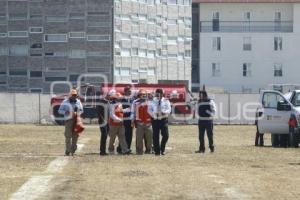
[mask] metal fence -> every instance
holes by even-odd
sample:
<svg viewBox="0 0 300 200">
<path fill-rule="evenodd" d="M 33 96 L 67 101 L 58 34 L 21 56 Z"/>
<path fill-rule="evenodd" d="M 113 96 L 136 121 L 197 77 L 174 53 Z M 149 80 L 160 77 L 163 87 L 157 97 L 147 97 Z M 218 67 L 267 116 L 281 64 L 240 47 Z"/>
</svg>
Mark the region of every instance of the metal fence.
<svg viewBox="0 0 300 200">
<path fill-rule="evenodd" d="M 0 123 L 21 123 L 50 124 L 54 123 L 50 103 L 51 95 L 47 94 L 19 93 L 0 93 L 0 108 L 1 112 L 0 119 Z M 255 111 L 258 104 L 259 94 L 224 94 L 210 94 L 210 97 L 216 101 L 217 111 L 215 118 L 215 123 L 220 124 L 254 124 Z M 197 120 L 194 114 L 188 114 L 184 116 L 171 117 L 170 121 L 176 123 L 185 123 L 190 124 L 197 123 Z"/>
</svg>

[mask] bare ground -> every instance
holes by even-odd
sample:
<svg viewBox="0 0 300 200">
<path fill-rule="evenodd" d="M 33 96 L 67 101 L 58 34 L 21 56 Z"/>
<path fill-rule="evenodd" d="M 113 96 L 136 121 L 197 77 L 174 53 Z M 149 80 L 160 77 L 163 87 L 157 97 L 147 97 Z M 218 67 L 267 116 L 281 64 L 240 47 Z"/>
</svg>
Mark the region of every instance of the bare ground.
<svg viewBox="0 0 300 200">
<path fill-rule="evenodd" d="M 88 127 L 81 139 L 90 139 L 82 150 L 75 158 L 70 157 L 68 163 L 62 172 L 56 174 L 51 183 L 51 191 L 38 198 L 39 199 L 134 199 L 240 199 L 298 199 L 300 194 L 298 187 L 300 183 L 299 171 L 300 167 L 299 149 L 289 148 L 270 148 L 270 138 L 266 137 L 266 147 L 254 147 L 255 126 L 215 126 L 215 135 L 216 152 L 202 155 L 194 153 L 198 146 L 197 126 L 170 126 L 170 139 L 168 145 L 167 156 L 157 157 L 153 155 L 136 156 L 138 155 L 122 156 L 116 155 L 104 157 L 98 156 L 99 142 L 99 132 L 97 127 Z M 49 126 L 19 125 L 0 125 L 0 199 L 7 199 L 32 176 L 44 174 L 49 163 L 57 157 L 63 156 L 64 146 L 63 127 Z"/>
</svg>

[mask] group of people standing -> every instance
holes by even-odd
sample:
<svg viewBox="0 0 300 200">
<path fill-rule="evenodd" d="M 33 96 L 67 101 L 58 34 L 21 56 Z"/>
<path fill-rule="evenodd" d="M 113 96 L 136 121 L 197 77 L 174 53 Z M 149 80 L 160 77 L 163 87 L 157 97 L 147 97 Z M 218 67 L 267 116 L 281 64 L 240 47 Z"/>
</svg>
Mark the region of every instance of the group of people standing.
<svg viewBox="0 0 300 200">
<path fill-rule="evenodd" d="M 107 96 L 101 97 L 99 103 L 96 107 L 99 119 L 98 121 L 100 126 L 101 135 L 100 144 L 100 155 L 115 154 L 115 138 L 118 137 L 119 143 L 118 147 L 116 149 L 119 154 L 131 154 L 131 146 L 133 135 L 133 129 L 136 128 L 136 154 L 140 155 L 144 154 L 151 154 L 153 149 L 154 155 L 165 155 L 165 147 L 169 137 L 168 128 L 168 117 L 171 112 L 171 105 L 168 99 L 165 98 L 162 89 L 156 89 L 154 97 L 147 91 L 143 89 L 139 90 L 136 98 L 133 97 L 130 87 L 124 87 L 124 96 L 121 94 L 113 90 L 109 92 Z M 108 134 L 110 137 L 108 151 L 108 154 L 106 150 L 106 142 Z M 160 143 L 160 133 L 162 135 L 162 139 Z"/>
<path fill-rule="evenodd" d="M 132 153 L 131 148 L 134 128 L 136 128 L 136 154 L 140 155 L 145 154 L 165 155 L 165 150 L 169 137 L 168 122 L 168 118 L 171 112 L 171 104 L 169 100 L 165 98 L 163 89 L 156 89 L 154 95 L 143 89 L 139 90 L 137 96 L 132 95 L 130 86 L 124 88 L 123 95 L 112 89 L 106 96 L 98 94 L 99 97 L 96 108 L 101 135 L 100 140 L 100 155 L 103 156 L 111 154 L 115 154 L 115 150 L 120 154 L 127 155 Z M 206 131 L 208 138 L 210 151 L 214 153 L 213 134 L 213 117 L 216 111 L 216 107 L 214 101 L 208 98 L 206 91 L 200 91 L 197 107 L 200 146 L 196 153 L 204 153 L 205 149 L 204 136 Z M 65 155 L 74 154 L 77 148 L 77 142 L 78 136 L 72 129 L 74 126 L 74 115 L 80 115 L 83 111 L 82 105 L 77 96 L 76 90 L 72 90 L 69 98 L 65 99 L 57 112 L 65 116 L 65 134 L 66 148 Z M 114 144 L 116 137 L 118 137 L 119 145 Z M 106 146 L 108 137 L 109 135 L 109 147 Z M 160 134 L 162 138 L 160 141 Z"/>
</svg>

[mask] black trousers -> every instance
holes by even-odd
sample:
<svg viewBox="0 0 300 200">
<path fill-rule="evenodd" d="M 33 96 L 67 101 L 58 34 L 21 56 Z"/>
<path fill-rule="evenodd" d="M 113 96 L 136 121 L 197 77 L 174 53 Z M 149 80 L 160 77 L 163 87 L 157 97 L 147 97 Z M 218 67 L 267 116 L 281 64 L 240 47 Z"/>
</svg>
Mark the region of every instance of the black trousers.
<svg viewBox="0 0 300 200">
<path fill-rule="evenodd" d="M 106 153 L 106 143 L 109 130 L 109 126 L 107 123 L 105 126 L 101 127 L 100 128 L 101 135 L 100 140 L 100 153 Z"/>
<path fill-rule="evenodd" d="M 199 149 L 201 151 L 205 151 L 205 131 L 206 131 L 209 143 L 209 148 L 214 148 L 213 139 L 213 122 L 211 121 L 207 121 L 203 122 L 198 122 L 199 136 L 199 140 L 200 144 Z"/>
<path fill-rule="evenodd" d="M 168 123 L 168 119 L 163 119 L 161 120 L 152 120 L 153 138 L 153 143 L 155 154 L 160 154 L 160 153 L 165 151 L 165 147 L 167 142 L 169 138 Z M 160 133 L 162 136 L 161 145 L 160 143 Z"/>
<path fill-rule="evenodd" d="M 131 148 L 133 133 L 133 128 L 131 123 L 133 122 L 130 120 L 124 120 L 123 123 L 125 131 L 125 137 L 128 148 L 128 149 L 132 149 Z M 117 148 L 117 152 L 121 152 L 121 148 L 120 143 Z"/>
</svg>

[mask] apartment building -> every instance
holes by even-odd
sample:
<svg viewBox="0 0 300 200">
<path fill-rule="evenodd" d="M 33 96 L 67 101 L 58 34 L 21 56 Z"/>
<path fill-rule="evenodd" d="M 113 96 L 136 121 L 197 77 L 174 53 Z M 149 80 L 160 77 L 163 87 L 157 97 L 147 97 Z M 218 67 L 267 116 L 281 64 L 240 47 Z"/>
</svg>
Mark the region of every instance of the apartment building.
<svg viewBox="0 0 300 200">
<path fill-rule="evenodd" d="M 79 76 L 83 74 L 102 74 L 107 76 L 107 82 L 145 82 L 149 83 L 166 82 L 184 82 L 191 85 L 191 0 L 186 0 L 1 0 L 0 5 L 0 91 L 25 92 L 49 92 L 51 83 L 56 82 L 69 82 L 75 84 Z M 89 83 L 98 82 L 93 78 L 86 78 L 81 81 Z M 62 83 L 60 88 L 67 84 Z"/>
<path fill-rule="evenodd" d="M 298 78 L 300 58 L 299 50 L 300 36 L 300 0 L 246 0 L 193 0 L 193 6 L 192 11 L 193 15 L 192 74 L 193 89 L 196 90 L 200 85 L 204 84 L 211 88 L 233 92 L 257 92 L 261 89 L 265 89 L 271 84 L 300 84 L 300 79 Z"/>
</svg>

